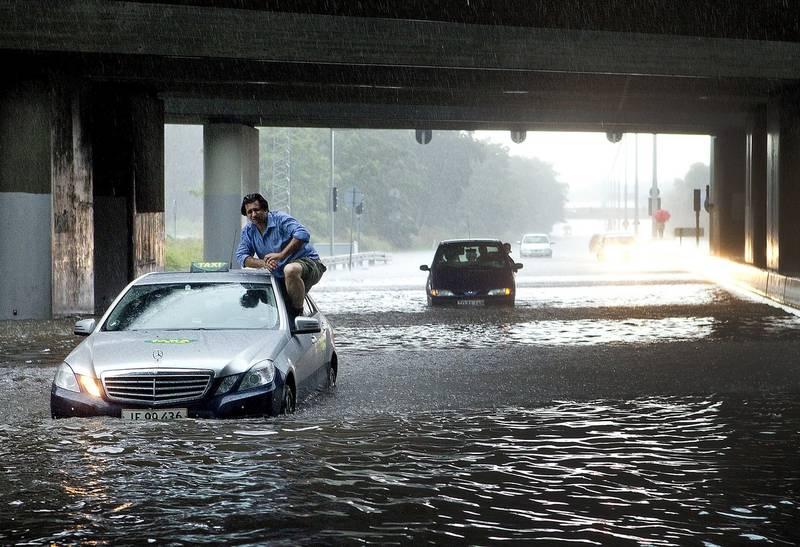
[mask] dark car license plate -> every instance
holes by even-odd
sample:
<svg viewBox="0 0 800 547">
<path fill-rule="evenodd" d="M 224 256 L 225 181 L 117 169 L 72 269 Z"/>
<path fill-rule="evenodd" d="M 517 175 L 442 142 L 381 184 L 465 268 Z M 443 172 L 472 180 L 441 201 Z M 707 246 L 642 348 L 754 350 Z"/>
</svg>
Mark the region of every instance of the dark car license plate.
<svg viewBox="0 0 800 547">
<path fill-rule="evenodd" d="M 478 306 L 482 306 L 485 304 L 484 300 L 476 299 L 460 299 L 462 300 L 457 300 L 457 305 Z"/>
</svg>

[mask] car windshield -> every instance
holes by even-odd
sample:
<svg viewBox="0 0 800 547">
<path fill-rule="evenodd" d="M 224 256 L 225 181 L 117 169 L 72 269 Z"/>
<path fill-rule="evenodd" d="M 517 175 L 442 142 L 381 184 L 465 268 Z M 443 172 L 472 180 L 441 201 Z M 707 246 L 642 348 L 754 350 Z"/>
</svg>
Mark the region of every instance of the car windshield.
<svg viewBox="0 0 800 547">
<path fill-rule="evenodd" d="M 525 236 L 522 241 L 524 243 L 548 243 L 548 238 L 545 236 L 536 235 L 534 236 Z"/>
<path fill-rule="evenodd" d="M 252 329 L 275 329 L 278 325 L 278 311 L 272 286 L 268 284 L 240 283 L 187 283 L 175 283 L 136 285 L 129 290 L 111 312 L 102 330 L 109 331 L 139 330 Z"/>
<path fill-rule="evenodd" d="M 508 266 L 509 260 L 500 243 L 459 243 L 439 246 L 433 263 L 438 266 L 458 268 L 480 267 L 493 268 L 503 268 Z"/>
</svg>

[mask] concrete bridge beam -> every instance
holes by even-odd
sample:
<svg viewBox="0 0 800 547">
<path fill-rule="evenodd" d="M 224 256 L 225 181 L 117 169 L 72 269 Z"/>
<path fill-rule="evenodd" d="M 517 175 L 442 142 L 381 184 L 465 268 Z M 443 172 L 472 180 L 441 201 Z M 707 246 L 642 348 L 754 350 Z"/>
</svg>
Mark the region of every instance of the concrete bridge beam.
<svg viewBox="0 0 800 547">
<path fill-rule="evenodd" d="M 259 146 L 257 129 L 245 125 L 216 123 L 204 125 L 204 260 L 215 261 L 233 262 L 243 219 L 240 213 L 242 195 L 258 191 Z"/>
</svg>

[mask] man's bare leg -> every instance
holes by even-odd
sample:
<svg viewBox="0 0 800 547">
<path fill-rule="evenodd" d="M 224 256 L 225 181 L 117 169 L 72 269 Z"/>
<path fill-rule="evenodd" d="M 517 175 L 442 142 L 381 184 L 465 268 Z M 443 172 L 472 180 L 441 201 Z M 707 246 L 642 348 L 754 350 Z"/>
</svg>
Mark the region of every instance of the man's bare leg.
<svg viewBox="0 0 800 547">
<path fill-rule="evenodd" d="M 301 276 L 302 274 L 302 265 L 295 263 L 289 263 L 284 268 L 284 272 L 286 289 L 290 300 L 290 305 L 296 309 L 302 309 L 305 295 L 305 286 Z"/>
</svg>

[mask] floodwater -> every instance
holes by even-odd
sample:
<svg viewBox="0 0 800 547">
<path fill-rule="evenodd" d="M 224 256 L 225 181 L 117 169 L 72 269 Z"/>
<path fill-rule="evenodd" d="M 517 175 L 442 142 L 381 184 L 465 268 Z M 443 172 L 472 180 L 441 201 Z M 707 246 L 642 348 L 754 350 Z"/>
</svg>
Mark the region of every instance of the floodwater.
<svg viewBox="0 0 800 547">
<path fill-rule="evenodd" d="M 113 419 L 50 420 L 48 406 L 49 386 L 56 366 L 76 342 L 69 321 L 0 323 L 0 544 L 259 544 L 282 545 L 355 544 L 481 544 L 682 545 L 797 544 L 800 540 L 800 380 L 796 363 L 800 320 L 789 312 L 731 292 L 693 274 L 665 271 L 614 281 L 594 274 L 567 279 L 557 262 L 526 261 L 515 309 L 427 309 L 423 293 L 424 273 L 405 268 L 395 265 L 356 272 L 330 272 L 313 293 L 335 326 L 341 364 L 338 389 L 315 396 L 290 417 L 233 421 L 190 420 L 168 423 L 128 423 Z"/>
</svg>

